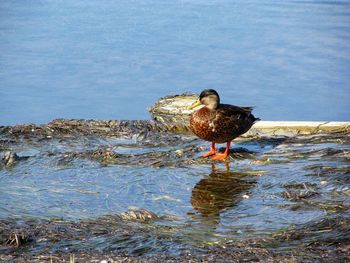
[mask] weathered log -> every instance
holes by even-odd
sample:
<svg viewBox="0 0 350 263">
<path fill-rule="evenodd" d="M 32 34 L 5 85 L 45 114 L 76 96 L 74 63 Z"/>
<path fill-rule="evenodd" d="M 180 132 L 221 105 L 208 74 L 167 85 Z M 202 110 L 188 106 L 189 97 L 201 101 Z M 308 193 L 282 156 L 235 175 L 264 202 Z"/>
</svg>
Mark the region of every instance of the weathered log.
<svg viewBox="0 0 350 263">
<path fill-rule="evenodd" d="M 243 136 L 265 136 L 280 135 L 291 136 L 311 134 L 323 133 L 350 132 L 350 122 L 326 122 L 292 121 L 259 121 Z M 168 130 L 182 132 L 186 132 L 190 131 L 189 126 L 189 121 L 190 115 L 193 111 L 186 108 L 194 102 L 199 97 L 193 94 L 182 94 L 180 95 L 169 96 L 159 99 L 149 110 L 153 119 L 158 126 L 167 127 Z"/>
</svg>

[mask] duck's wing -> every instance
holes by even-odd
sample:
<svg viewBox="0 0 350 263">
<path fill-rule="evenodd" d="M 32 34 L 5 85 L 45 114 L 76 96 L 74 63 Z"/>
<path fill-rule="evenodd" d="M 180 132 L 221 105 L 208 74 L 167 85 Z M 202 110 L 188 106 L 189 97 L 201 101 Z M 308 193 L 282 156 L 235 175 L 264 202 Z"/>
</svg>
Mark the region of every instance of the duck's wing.
<svg viewBox="0 0 350 263">
<path fill-rule="evenodd" d="M 240 119 L 243 120 L 247 118 L 254 117 L 254 119 L 256 119 L 252 114 L 253 107 L 241 107 L 233 105 L 225 104 L 220 104 L 218 108 L 217 109 L 217 114 L 218 114 L 225 117 L 226 118 Z"/>
<path fill-rule="evenodd" d="M 255 118 L 252 113 L 253 107 L 241 107 L 233 105 L 225 104 L 220 104 L 218 108 L 216 109 L 216 113 L 212 121 L 215 128 L 216 127 L 220 126 L 223 128 L 233 130 L 238 134 L 246 133 L 258 118 Z"/>
</svg>

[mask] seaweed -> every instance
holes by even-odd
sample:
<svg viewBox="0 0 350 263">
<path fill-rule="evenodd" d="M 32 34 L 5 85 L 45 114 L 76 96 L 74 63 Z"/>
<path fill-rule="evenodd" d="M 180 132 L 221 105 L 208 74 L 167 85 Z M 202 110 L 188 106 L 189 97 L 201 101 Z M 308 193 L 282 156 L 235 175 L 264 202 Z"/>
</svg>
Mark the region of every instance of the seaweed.
<svg viewBox="0 0 350 263">
<path fill-rule="evenodd" d="M 198 262 L 287 261 L 299 261 L 334 262 L 350 260 L 349 227 L 349 162 L 350 142 L 349 137 L 345 132 L 284 136 L 280 130 L 278 136 L 251 134 L 237 140 L 238 146 L 231 148 L 228 160 L 223 163 L 200 157 L 209 145 L 187 133 L 174 132 L 160 121 L 107 121 L 85 120 L 55 120 L 47 124 L 0 127 L 0 178 L 1 182 L 0 239 L 0 261 L 71 261 L 73 256 L 76 261 L 140 262 L 145 260 L 152 262 L 167 261 L 171 262 L 188 261 Z M 81 216 L 80 211 L 89 211 Z"/>
</svg>

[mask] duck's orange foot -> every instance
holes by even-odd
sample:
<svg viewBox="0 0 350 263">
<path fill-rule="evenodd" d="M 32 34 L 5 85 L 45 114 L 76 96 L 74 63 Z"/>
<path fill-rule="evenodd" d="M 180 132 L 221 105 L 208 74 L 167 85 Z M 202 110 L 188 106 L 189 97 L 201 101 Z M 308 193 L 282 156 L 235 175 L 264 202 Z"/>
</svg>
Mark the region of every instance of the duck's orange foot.
<svg viewBox="0 0 350 263">
<path fill-rule="evenodd" d="M 217 154 L 217 151 L 212 149 L 207 153 L 202 155 L 202 157 L 207 157 L 212 156 Z"/>
<path fill-rule="evenodd" d="M 214 160 L 218 160 L 225 161 L 228 155 L 227 153 L 219 153 L 215 154 L 212 158 Z"/>
<path fill-rule="evenodd" d="M 202 155 L 202 157 L 207 157 L 212 156 L 217 154 L 217 150 L 215 148 L 215 142 L 212 142 L 210 149 L 211 150 L 207 153 Z"/>
</svg>

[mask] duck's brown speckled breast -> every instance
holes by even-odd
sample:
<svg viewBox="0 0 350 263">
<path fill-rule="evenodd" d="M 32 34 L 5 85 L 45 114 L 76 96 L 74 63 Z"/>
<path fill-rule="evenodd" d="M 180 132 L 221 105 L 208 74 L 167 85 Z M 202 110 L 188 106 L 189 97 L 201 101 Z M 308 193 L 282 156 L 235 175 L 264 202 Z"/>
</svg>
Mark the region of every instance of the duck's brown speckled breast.
<svg viewBox="0 0 350 263">
<path fill-rule="evenodd" d="M 190 122 L 190 127 L 194 134 L 201 138 L 202 139 L 209 141 L 214 141 L 219 143 L 226 142 L 228 138 L 222 138 L 223 132 L 219 127 L 214 127 L 214 125 L 213 121 L 215 118 L 214 113 L 209 109 L 205 107 L 203 107 L 203 108 L 195 112 L 191 115 Z"/>
<path fill-rule="evenodd" d="M 190 127 L 195 134 L 202 139 L 209 141 L 218 143 L 222 143 L 230 141 L 244 133 L 248 131 L 251 127 L 256 119 L 250 112 L 250 108 L 242 108 L 235 106 L 223 104 L 220 104 L 218 108 L 214 110 L 211 110 L 206 107 L 202 108 L 191 115 L 190 123 Z"/>
</svg>

